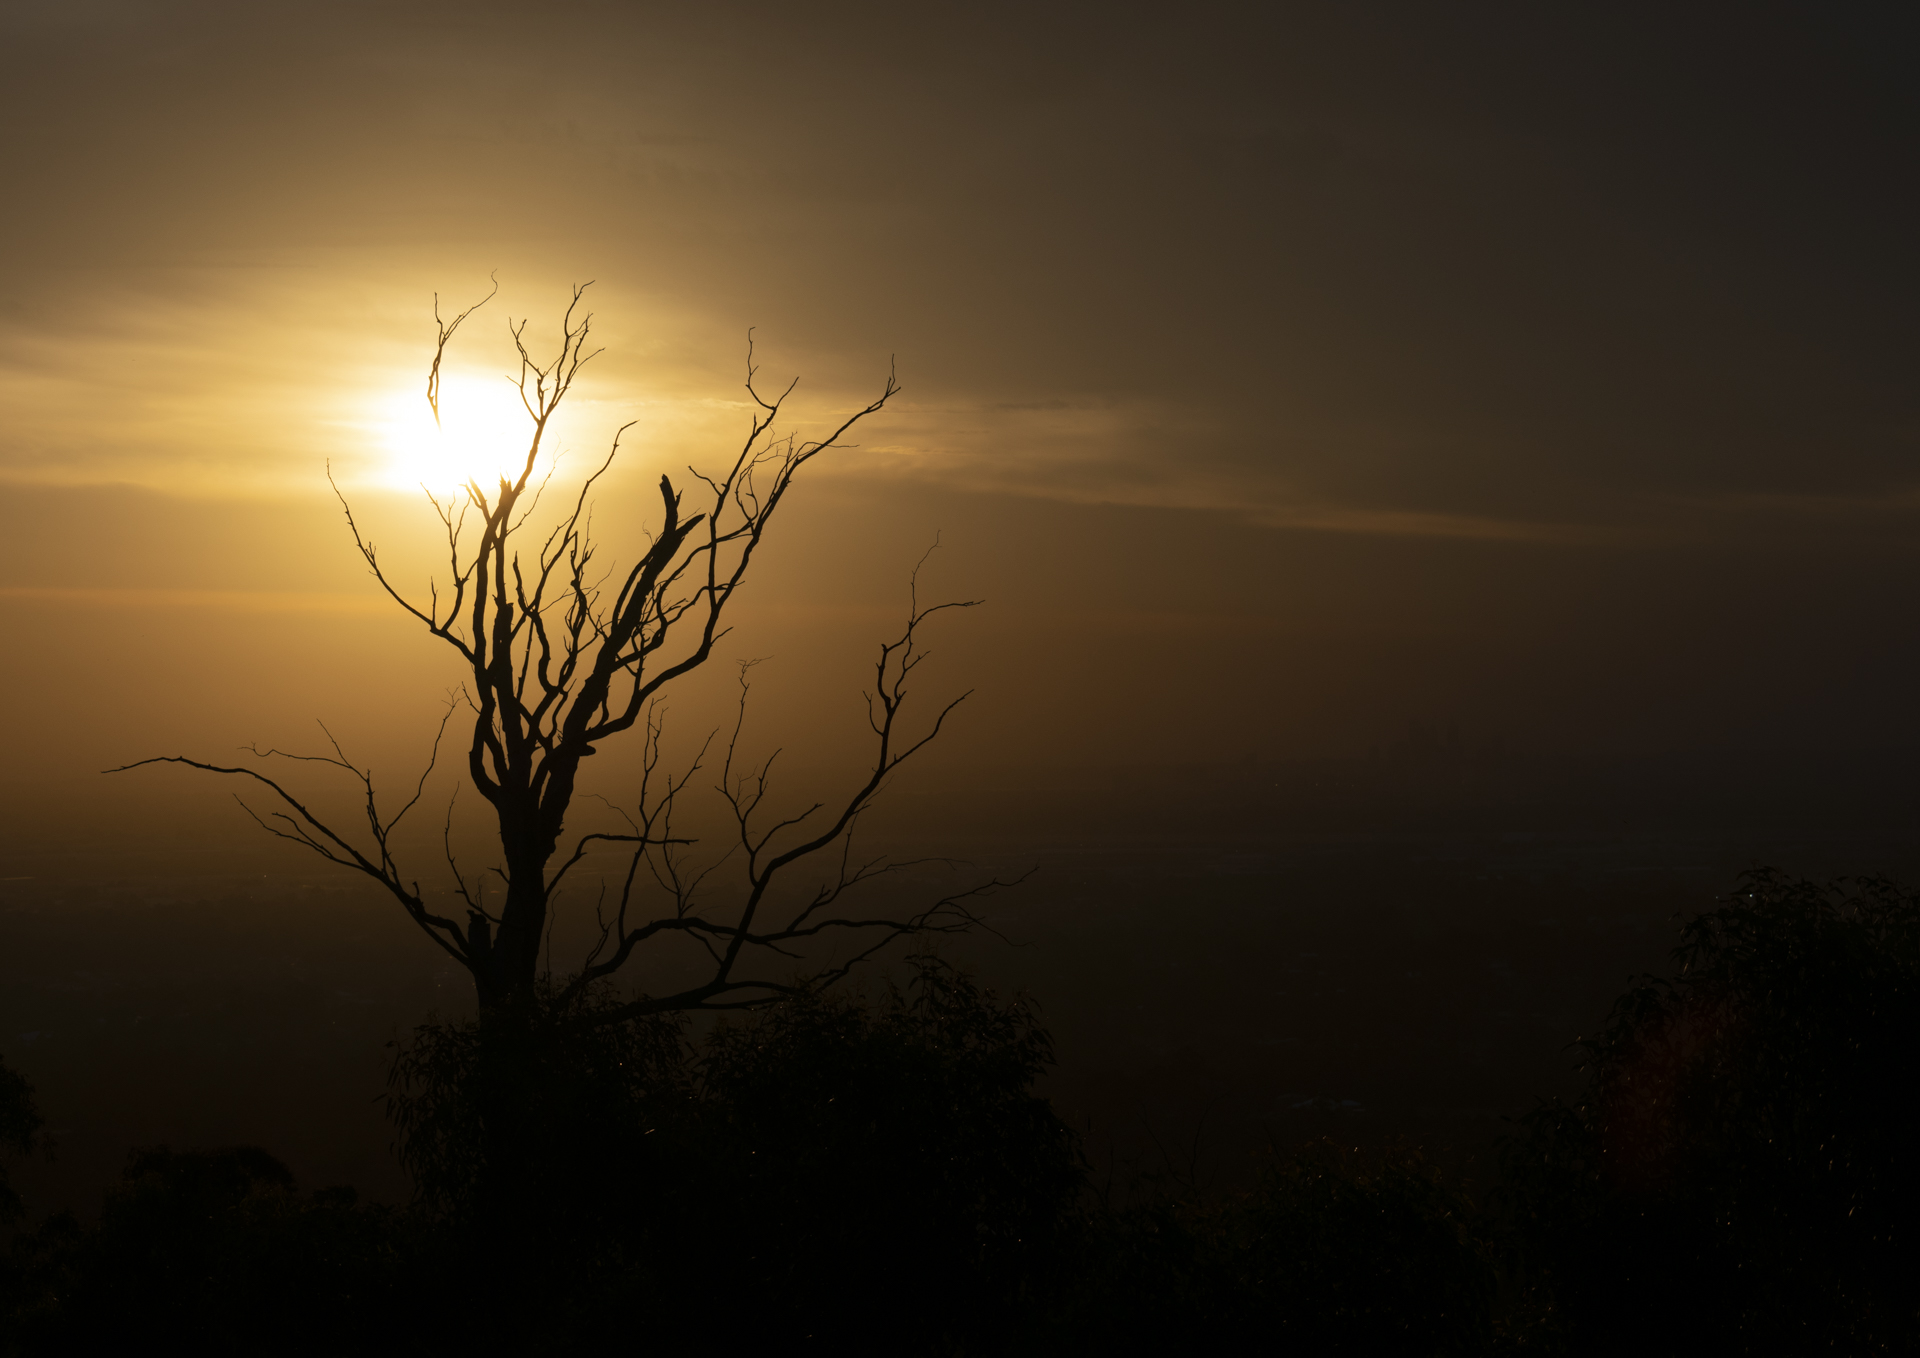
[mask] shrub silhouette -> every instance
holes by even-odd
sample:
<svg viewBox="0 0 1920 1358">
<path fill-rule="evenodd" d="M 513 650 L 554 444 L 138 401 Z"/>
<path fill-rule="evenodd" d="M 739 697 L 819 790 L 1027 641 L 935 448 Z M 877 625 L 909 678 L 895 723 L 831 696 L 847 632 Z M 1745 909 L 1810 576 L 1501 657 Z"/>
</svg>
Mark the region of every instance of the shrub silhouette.
<svg viewBox="0 0 1920 1358">
<path fill-rule="evenodd" d="M 1322 1140 L 1272 1160 L 1248 1193 L 1211 1206 L 1165 1198 L 1111 1214 L 1095 1225 L 1084 1257 L 1082 1287 L 1055 1321 L 1049 1351 L 1071 1351 L 1080 1344 L 1111 1353 L 1244 1352 L 1273 1348 L 1316 1354 L 1435 1355 L 1482 1352 L 1490 1341 L 1494 1276 L 1490 1255 L 1474 1232 L 1473 1204 L 1415 1150 L 1396 1146 L 1368 1154 Z"/>
<path fill-rule="evenodd" d="M 1589 1089 L 1576 1105 L 1546 1104 L 1530 1116 L 1507 1154 L 1519 1270 L 1536 1334 L 1582 1352 L 1804 1352 L 1823 1347 L 1853 1352 L 1911 1348 L 1920 1338 L 1913 1282 L 1920 1263 L 1920 1170 L 1909 1143 L 1920 1107 L 1915 1065 L 1920 1028 L 1920 897 L 1881 880 L 1824 886 L 1759 871 L 1727 903 L 1684 926 L 1674 978 L 1643 980 L 1618 1002 L 1601 1036 L 1586 1043 Z"/>
<path fill-rule="evenodd" d="M 1031 1084 L 1052 1060 L 1051 1041 L 1025 1006 L 999 1002 L 947 967 L 922 959 L 909 992 L 890 991 L 872 1006 L 815 994 L 714 1032 L 703 1055 L 699 1161 L 724 1210 L 701 1218 L 739 1232 L 769 1328 L 830 1340 L 892 1335 L 903 1349 L 925 1351 L 952 1337 L 1006 1337 L 1054 1270 L 1083 1183 L 1076 1142 Z"/>
<path fill-rule="evenodd" d="M 323 1354 L 383 1351 L 405 1339 L 386 1324 L 394 1306 L 401 1241 L 390 1213 L 357 1205 L 352 1189 L 330 1189 L 302 1198 L 286 1166 L 258 1147 L 179 1152 L 162 1147 L 133 1152 L 121 1182 L 107 1194 L 97 1228 L 84 1230 L 70 1214 L 58 1214 L 15 1243 L 10 1263 L 9 1350 L 21 1353 L 139 1351 L 161 1340 L 176 1350 L 207 1354 Z"/>
<path fill-rule="evenodd" d="M 682 1015 L 662 1014 L 575 1026 L 569 1021 L 618 1001 L 599 995 L 561 1007 L 546 989 L 537 1022 L 492 1028 L 487 1019 L 422 1025 L 393 1061 L 387 1099 L 401 1162 L 414 1181 L 419 1207 L 436 1220 L 465 1230 L 512 1214 L 520 1231 L 555 1226 L 565 1235 L 610 1230 L 647 1186 L 671 1175 L 657 1156 L 692 1115 L 697 1075 Z M 500 1136 L 485 1125 L 488 1112 L 507 1096 L 522 1102 L 513 1130 L 529 1143 L 506 1148 L 506 1166 L 489 1161 L 488 1151 L 500 1149 Z M 663 1124 L 670 1132 L 665 1140 L 654 1139 Z"/>
<path fill-rule="evenodd" d="M 427 1026 L 396 1064 L 392 1101 L 404 1159 L 420 1184 L 423 1204 L 466 1260 L 457 1271 L 497 1293 L 508 1258 L 526 1342 L 585 1343 L 632 1333 L 632 1308 L 643 1305 L 656 1342 L 697 1342 L 724 1313 L 729 1342 L 798 1342 L 921 1353 L 1009 1332 L 1023 1321 L 1070 1234 L 1083 1180 L 1074 1138 L 1030 1085 L 1051 1060 L 1051 1042 L 1025 1005 L 1000 999 L 933 958 L 920 957 L 910 985 L 866 1000 L 810 991 L 721 1024 L 696 1044 L 675 1015 L 572 1028 L 573 1005 L 547 1020 L 565 1036 L 509 1052 L 475 1023 Z M 487 1164 L 486 1080 L 533 1092 L 537 1109 L 519 1125 L 540 1142 L 513 1152 L 514 1183 Z M 539 1242 L 537 1269 L 523 1249 L 499 1250 L 500 1237 Z"/>
<path fill-rule="evenodd" d="M 0 1151 L 24 1155 L 32 1152 L 43 1121 L 36 1104 L 32 1085 L 22 1075 L 0 1063 Z M 19 1220 L 23 1213 L 23 1205 L 6 1172 L 4 1163 L 0 1161 L 0 1224 L 10 1224 Z"/>
</svg>

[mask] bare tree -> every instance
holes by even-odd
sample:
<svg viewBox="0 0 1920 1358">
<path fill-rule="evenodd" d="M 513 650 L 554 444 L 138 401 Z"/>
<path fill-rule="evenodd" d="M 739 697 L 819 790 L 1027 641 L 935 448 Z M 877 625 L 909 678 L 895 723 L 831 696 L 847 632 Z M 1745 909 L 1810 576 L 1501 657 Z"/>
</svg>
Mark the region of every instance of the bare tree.
<svg viewBox="0 0 1920 1358">
<path fill-rule="evenodd" d="M 563 319 L 558 353 L 543 363 L 528 350 L 525 321 L 509 326 L 519 357 L 518 390 L 532 427 L 524 463 L 489 489 L 475 479 L 446 500 L 427 493 L 444 531 L 448 575 L 412 598 L 396 586 L 336 485 L 357 550 L 393 601 L 460 656 L 469 676 L 463 695 L 473 719 L 466 774 L 496 816 L 505 893 L 495 903 L 446 849 L 461 919 L 437 911 L 395 856 L 395 830 L 421 802 L 434 761 L 396 811 L 383 811 L 371 772 L 351 761 L 329 734 L 330 755 L 293 755 L 247 747 L 257 757 L 331 766 L 357 781 L 365 824 L 352 831 L 329 823 L 276 776 L 172 755 L 123 767 L 169 762 L 252 781 L 270 797 L 264 813 L 241 801 L 265 830 L 378 882 L 430 939 L 471 973 L 483 1017 L 525 1021 L 542 1002 L 543 948 L 558 889 L 592 852 L 625 853 L 617 891 L 599 901 L 599 939 L 577 970 L 545 993 L 594 1024 L 660 1011 L 748 1007 L 796 990 L 795 960 L 810 942 L 840 935 L 852 941 L 815 984 L 840 974 L 901 936 L 963 930 L 977 922 L 971 903 L 997 881 L 908 912 L 875 918 L 845 909 L 848 891 L 902 865 L 853 857 L 854 827 L 893 771 L 935 737 L 965 694 L 947 703 L 911 736 L 902 727 L 908 680 L 924 657 L 920 635 L 933 614 L 972 603 L 921 604 L 915 591 L 903 633 L 880 647 L 867 703 L 872 742 L 866 775 L 838 799 L 768 823 L 768 761 L 746 765 L 738 717 L 718 750 L 719 789 L 732 826 L 732 891 L 715 882 L 713 854 L 696 864 L 691 839 L 674 833 L 675 812 L 715 741 L 685 770 L 664 768 L 660 700 L 667 687 L 706 665 L 726 631 L 722 621 L 797 473 L 900 391 L 891 372 L 879 396 L 817 441 L 779 435 L 775 427 L 794 385 L 769 400 L 760 392 L 749 347 L 750 431 L 732 461 L 713 474 L 692 471 L 693 498 L 661 477 L 661 523 L 648 548 L 626 569 L 604 568 L 590 530 L 594 491 L 619 456 L 623 427 L 562 518 L 543 534 L 530 526 L 548 479 L 534 477 L 550 424 L 592 351 L 578 286 Z M 562 853 L 582 763 L 610 739 L 638 730 L 643 782 L 625 829 L 580 832 Z M 596 983 L 615 976 L 653 941 L 692 940 L 708 959 L 698 981 L 616 1004 L 574 1005 Z M 447 321 L 434 311 L 438 334 L 425 394 L 438 423 L 441 367 L 454 333 L 491 295 Z M 775 892 L 811 864 L 822 868 L 798 896 Z"/>
</svg>

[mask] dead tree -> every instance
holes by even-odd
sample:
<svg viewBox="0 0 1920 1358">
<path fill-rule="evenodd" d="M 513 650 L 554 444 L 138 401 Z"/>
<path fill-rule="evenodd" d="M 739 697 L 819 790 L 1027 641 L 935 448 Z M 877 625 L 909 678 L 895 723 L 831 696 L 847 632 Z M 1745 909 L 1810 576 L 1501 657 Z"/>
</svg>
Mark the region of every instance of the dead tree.
<svg viewBox="0 0 1920 1358">
<path fill-rule="evenodd" d="M 687 858 L 694 841 L 673 833 L 675 811 L 700 767 L 663 771 L 659 700 L 669 686 L 706 666 L 725 632 L 724 617 L 797 473 L 900 391 L 891 372 L 879 396 L 815 442 L 775 433 L 791 385 L 771 400 L 761 396 L 749 348 L 750 431 L 730 463 L 711 475 L 692 470 L 694 497 L 661 477 L 661 523 L 648 548 L 625 570 L 603 568 L 590 525 L 593 492 L 618 457 L 623 427 L 560 521 L 543 535 L 529 526 L 548 481 L 534 477 L 549 423 L 593 353 L 579 286 L 563 319 L 559 353 L 543 364 L 527 348 L 525 321 L 509 326 L 519 355 L 518 388 L 532 427 L 524 463 L 489 489 L 475 479 L 444 501 L 427 492 L 445 533 L 449 579 L 430 583 L 424 601 L 397 588 L 336 485 L 357 550 L 391 599 L 463 660 L 472 725 L 465 772 L 496 817 L 505 894 L 495 904 L 446 852 L 463 919 L 440 913 L 395 856 L 395 830 L 423 798 L 427 773 L 391 815 L 382 809 L 371 775 L 333 743 L 331 755 L 296 756 L 247 746 L 258 760 L 286 759 L 332 767 L 358 781 L 366 821 L 355 831 L 328 823 L 276 776 L 172 755 L 125 766 L 174 763 L 251 781 L 271 799 L 264 813 L 241 801 L 264 829 L 379 883 L 428 937 L 471 974 L 483 1018 L 522 1020 L 556 998 L 561 1012 L 641 955 L 652 940 L 692 939 L 710 962 L 697 983 L 582 1008 L 580 1022 L 606 1023 L 652 1012 L 749 1007 L 844 974 L 853 964 L 903 936 L 964 930 L 978 922 L 972 904 L 997 881 L 908 912 L 873 918 L 842 907 L 848 891 L 901 865 L 855 859 L 850 848 L 857 821 L 896 768 L 937 736 L 964 693 L 909 736 L 902 727 L 908 680 L 923 657 L 920 633 L 932 615 L 970 602 L 922 606 L 915 595 L 903 633 L 880 647 L 868 704 L 872 743 L 866 775 L 835 801 L 765 825 L 768 762 L 746 769 L 737 721 L 719 757 L 720 786 L 735 838 L 728 857 L 742 877 L 726 892 Z M 543 988 L 543 947 L 558 888 L 591 852 L 625 853 L 620 889 L 601 906 L 599 942 L 573 974 Z M 580 832 L 562 853 L 582 763 L 609 741 L 636 729 L 643 748 L 643 787 L 626 829 Z M 834 935 L 854 940 L 836 965 L 804 982 L 794 979 L 797 950 Z M 438 335 L 425 395 L 439 421 L 441 368 L 450 340 L 475 307 L 443 322 L 436 303 Z M 774 892 L 809 863 L 826 869 L 797 903 Z"/>
</svg>

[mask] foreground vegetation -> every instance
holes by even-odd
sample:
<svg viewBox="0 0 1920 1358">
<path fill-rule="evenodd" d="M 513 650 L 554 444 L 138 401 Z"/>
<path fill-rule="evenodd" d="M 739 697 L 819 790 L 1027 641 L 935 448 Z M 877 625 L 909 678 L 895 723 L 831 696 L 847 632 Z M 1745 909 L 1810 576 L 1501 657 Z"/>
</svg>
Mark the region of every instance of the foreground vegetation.
<svg viewBox="0 0 1920 1358">
<path fill-rule="evenodd" d="M 21 1229 L 3 1262 L 7 1353 L 98 1353 L 167 1340 L 210 1355 L 573 1350 L 609 1342 L 675 1352 L 776 1347 L 911 1354 L 1293 1351 L 1318 1354 L 1902 1352 L 1920 1342 L 1914 1287 L 1920 1173 L 1903 1141 L 1915 1118 L 1914 1038 L 1920 1035 L 1920 897 L 1879 881 L 1829 888 L 1758 873 L 1734 897 L 1684 926 L 1673 975 L 1635 985 L 1584 1049 L 1588 1082 L 1580 1100 L 1542 1105 L 1515 1126 L 1495 1188 L 1472 1196 L 1410 1149 L 1310 1145 L 1274 1153 L 1246 1193 L 1207 1202 L 1150 1186 L 1117 1202 L 1093 1193 L 1075 1136 L 1031 1089 L 1053 1054 L 1031 1011 L 923 958 L 908 989 L 865 1000 L 805 992 L 694 1038 L 675 1015 L 581 1025 L 576 1010 L 505 1042 L 479 1024 L 426 1027 L 395 1067 L 390 1103 L 418 1200 L 403 1210 L 358 1202 L 348 1188 L 299 1193 L 286 1167 L 260 1149 L 136 1152 L 92 1226 L 62 1214 Z M 38 1125 L 18 1077 L 0 1091 L 0 1135 L 24 1149 Z M 482 1125 L 506 1082 L 521 1101 L 509 1142 Z"/>
</svg>

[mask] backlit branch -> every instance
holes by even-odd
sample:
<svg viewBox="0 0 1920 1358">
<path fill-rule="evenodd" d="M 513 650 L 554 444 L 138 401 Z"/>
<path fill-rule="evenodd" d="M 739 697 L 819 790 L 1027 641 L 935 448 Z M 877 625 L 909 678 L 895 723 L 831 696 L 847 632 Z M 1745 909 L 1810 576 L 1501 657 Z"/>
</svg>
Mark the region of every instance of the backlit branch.
<svg viewBox="0 0 1920 1358">
<path fill-rule="evenodd" d="M 863 939 L 857 957 L 902 935 L 973 927 L 972 902 L 996 883 L 890 919 L 860 919 L 843 909 L 848 893 L 899 867 L 852 855 L 853 829 L 892 772 L 939 734 L 963 693 L 910 738 L 900 722 L 909 679 L 926 657 L 917 639 L 932 615 L 967 603 L 920 607 L 916 591 L 903 635 L 881 647 L 866 710 L 873 744 L 867 773 L 840 799 L 782 819 L 764 814 L 771 760 L 744 773 L 738 720 L 721 757 L 721 793 L 735 829 L 721 854 L 694 860 L 695 840 L 675 828 L 677 809 L 708 751 L 677 775 L 660 763 L 660 702 L 669 686 L 705 665 L 728 632 L 727 615 L 797 474 L 901 391 L 891 367 L 879 395 L 809 441 L 779 429 L 796 384 L 764 391 L 749 335 L 746 435 L 719 466 L 658 480 L 660 522 L 638 557 L 613 565 L 593 537 L 595 502 L 632 426 L 623 425 L 549 528 L 533 527 L 554 468 L 546 450 L 553 422 L 596 350 L 583 285 L 574 289 L 553 346 L 541 349 L 524 320 L 507 323 L 519 367 L 511 377 L 529 424 L 523 455 L 488 484 L 475 477 L 450 497 L 428 492 L 445 565 L 419 592 L 403 591 L 329 472 L 356 551 L 384 593 L 460 659 L 468 718 L 464 772 L 493 812 L 501 854 L 498 865 L 470 878 L 454 856 L 451 803 L 442 833 L 442 854 L 467 918 L 462 923 L 431 912 L 396 860 L 394 832 L 425 794 L 425 776 L 391 818 L 380 813 L 371 776 L 330 740 L 332 754 L 306 757 L 254 751 L 259 759 L 297 758 L 356 778 L 365 826 L 340 833 L 267 774 L 176 757 L 154 760 L 257 781 L 274 799 L 265 814 L 248 810 L 267 831 L 380 882 L 424 931 L 472 972 L 483 1011 L 524 1013 L 535 1002 L 555 892 L 590 855 L 614 849 L 627 855 L 618 897 L 598 907 L 599 937 L 566 997 L 616 973 L 649 938 L 678 937 L 701 947 L 713 970 L 700 987 L 644 1002 L 645 1008 L 728 1007 L 787 992 L 787 983 L 751 969 L 751 957 L 793 958 L 805 942 L 841 932 Z M 640 802 L 623 831 L 598 827 L 560 846 L 585 759 L 638 725 L 643 755 Z M 435 299 L 435 341 L 425 392 L 437 425 L 448 344 L 487 298 L 445 320 Z M 827 881 L 781 915 L 771 896 L 815 861 L 826 866 Z M 744 874 L 741 890 L 729 897 L 717 888 L 721 868 Z M 489 873 L 501 882 L 497 899 L 485 888 Z"/>
<path fill-rule="evenodd" d="M 424 794 L 453 706 L 450 702 L 435 736 L 429 759 L 406 803 L 390 817 L 382 818 L 371 772 L 351 763 L 328 732 L 334 755 L 298 755 L 243 746 L 257 758 L 321 764 L 348 772 L 360 785 L 371 848 L 365 851 L 329 826 L 279 782 L 255 769 L 214 765 L 181 756 L 156 757 L 105 770 L 111 774 L 150 765 L 172 763 L 214 773 L 250 779 L 266 788 L 282 807 L 263 816 L 243 799 L 235 797 L 248 816 L 273 836 L 299 845 L 330 862 L 357 871 L 377 882 L 399 901 L 406 913 L 435 943 L 465 965 L 470 962 L 469 937 L 456 922 L 427 910 L 417 881 L 404 881 L 392 851 L 393 831 Z"/>
<path fill-rule="evenodd" d="M 662 935 L 689 938 L 704 947 L 713 969 L 702 983 L 664 996 L 648 996 L 594 1015 L 592 1022 L 607 1022 L 663 1009 L 730 1008 L 793 992 L 793 983 L 763 974 L 746 975 L 748 957 L 798 958 L 797 945 L 829 936 L 872 935 L 851 956 L 813 981 L 826 984 L 899 937 L 922 934 L 960 932 L 983 926 L 971 903 L 1012 883 L 991 881 L 911 914 L 877 917 L 833 913 L 848 892 L 889 874 L 926 864 L 855 858 L 852 845 L 858 820 L 897 768 L 935 738 L 966 694 L 947 702 L 918 736 L 903 740 L 899 726 L 908 695 L 907 680 L 927 656 L 918 639 L 929 618 L 948 609 L 973 607 L 977 600 L 918 607 L 916 590 L 914 607 L 903 634 L 880 647 L 867 709 L 874 740 L 867 773 L 812 834 L 801 829 L 826 807 L 822 803 L 761 825 L 775 752 L 750 772 L 736 774 L 753 662 L 742 663 L 735 719 L 724 750 L 717 789 L 730 813 L 734 832 L 728 856 L 742 862 L 743 890 L 725 909 L 703 906 L 697 894 L 712 866 L 697 875 L 687 871 L 679 847 L 687 842 L 652 832 L 669 819 L 690 774 L 669 783 L 656 802 L 642 801 L 630 837 L 601 836 L 635 843 L 612 920 L 601 919 L 600 937 L 582 969 L 561 995 L 563 1004 L 577 998 L 595 982 L 619 971 L 642 944 Z M 760 923 L 777 885 L 816 860 L 827 875 L 796 908 L 769 924 Z M 646 879 L 661 891 L 667 910 L 629 927 L 637 884 Z M 657 761 L 659 727 L 649 722 L 648 773 Z"/>
</svg>

